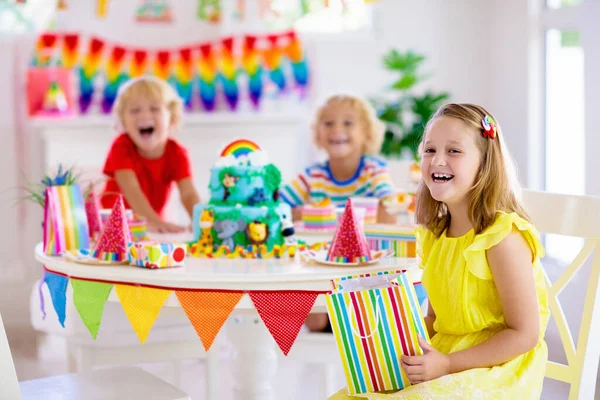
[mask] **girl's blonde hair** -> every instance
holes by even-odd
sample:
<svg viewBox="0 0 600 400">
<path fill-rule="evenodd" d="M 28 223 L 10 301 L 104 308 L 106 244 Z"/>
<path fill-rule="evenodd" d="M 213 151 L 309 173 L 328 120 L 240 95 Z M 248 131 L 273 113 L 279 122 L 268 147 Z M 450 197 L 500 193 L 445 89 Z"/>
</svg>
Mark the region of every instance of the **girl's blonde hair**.
<svg viewBox="0 0 600 400">
<path fill-rule="evenodd" d="M 312 127 L 315 143 L 318 147 L 317 134 L 318 136 L 318 126 L 327 107 L 336 104 L 344 104 L 356 109 L 365 123 L 366 135 L 366 143 L 362 153 L 373 155 L 379 153 L 384 138 L 385 124 L 379 120 L 373 107 L 363 99 L 349 95 L 336 95 L 328 98 L 324 104 L 318 108 Z"/>
<path fill-rule="evenodd" d="M 425 137 L 435 119 L 443 116 L 461 120 L 470 133 L 475 135 L 475 142 L 481 154 L 481 161 L 475 182 L 468 194 L 469 203 L 468 212 L 477 235 L 494 223 L 497 211 L 515 212 L 525 219 L 530 220 L 520 201 L 520 187 L 517 179 L 515 165 L 504 142 L 503 135 L 497 120 L 483 107 L 471 104 L 448 104 L 441 107 L 430 120 L 425 128 L 422 142 L 420 148 L 422 150 Z M 437 236 L 441 235 L 449 225 L 451 216 L 445 203 L 435 200 L 422 179 L 417 190 L 416 218 L 417 223 L 425 226 Z M 482 120 L 488 114 L 496 123 L 497 132 L 495 140 L 483 136 Z"/>
<path fill-rule="evenodd" d="M 173 87 L 163 80 L 153 77 L 148 76 L 138 77 L 127 82 L 119 88 L 118 94 L 113 108 L 114 112 L 123 124 L 126 105 L 131 98 L 138 97 L 145 97 L 165 105 L 169 111 L 171 116 L 171 121 L 176 127 L 181 121 L 183 110 L 183 104 L 181 99 Z"/>
</svg>

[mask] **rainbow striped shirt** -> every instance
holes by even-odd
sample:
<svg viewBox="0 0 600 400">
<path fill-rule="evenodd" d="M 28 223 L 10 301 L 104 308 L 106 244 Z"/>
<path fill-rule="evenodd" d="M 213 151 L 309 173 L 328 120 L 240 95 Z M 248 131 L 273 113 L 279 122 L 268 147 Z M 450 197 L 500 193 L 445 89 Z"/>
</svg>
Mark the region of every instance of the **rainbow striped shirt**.
<svg viewBox="0 0 600 400">
<path fill-rule="evenodd" d="M 386 162 L 376 157 L 365 155 L 361 159 L 358 169 L 353 177 L 345 181 L 339 181 L 334 178 L 327 162 L 319 163 L 309 167 L 288 184 L 284 185 L 280 191 L 281 198 L 292 207 L 317 202 L 327 197 L 337 206 L 344 206 L 347 199 L 354 196 L 383 198 L 395 194 L 395 189 Z"/>
</svg>

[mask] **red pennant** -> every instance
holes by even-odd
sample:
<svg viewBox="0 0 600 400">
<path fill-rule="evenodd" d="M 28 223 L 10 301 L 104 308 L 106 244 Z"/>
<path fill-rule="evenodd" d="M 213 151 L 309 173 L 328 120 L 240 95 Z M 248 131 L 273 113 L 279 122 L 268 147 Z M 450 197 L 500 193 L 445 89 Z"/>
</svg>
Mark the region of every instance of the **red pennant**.
<svg viewBox="0 0 600 400">
<path fill-rule="evenodd" d="M 205 292 L 178 290 L 175 292 L 179 300 L 181 305 L 201 340 L 206 352 L 210 349 L 214 340 L 229 316 L 244 294 L 243 292 Z"/>
<path fill-rule="evenodd" d="M 319 293 L 298 291 L 296 292 L 250 292 L 249 294 L 259 314 L 265 325 L 284 354 L 287 355 L 295 341 L 305 320 L 310 312 Z"/>
<path fill-rule="evenodd" d="M 348 262 L 365 261 L 370 259 L 370 250 L 363 231 L 360 225 L 355 217 L 353 207 L 350 199 L 348 199 L 341 223 L 336 231 L 334 238 L 328 252 L 327 257 L 328 261 L 343 261 Z"/>
</svg>

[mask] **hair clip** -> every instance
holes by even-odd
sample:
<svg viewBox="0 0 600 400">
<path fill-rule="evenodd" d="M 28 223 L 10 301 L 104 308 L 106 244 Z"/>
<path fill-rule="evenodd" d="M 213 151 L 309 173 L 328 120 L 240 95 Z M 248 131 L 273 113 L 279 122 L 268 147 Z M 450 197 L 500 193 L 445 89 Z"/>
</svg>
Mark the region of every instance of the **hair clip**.
<svg viewBox="0 0 600 400">
<path fill-rule="evenodd" d="M 482 120 L 482 126 L 484 130 L 483 135 L 483 137 L 487 137 L 491 139 L 495 139 L 497 132 L 496 124 L 494 120 L 488 115 L 486 115 Z"/>
</svg>

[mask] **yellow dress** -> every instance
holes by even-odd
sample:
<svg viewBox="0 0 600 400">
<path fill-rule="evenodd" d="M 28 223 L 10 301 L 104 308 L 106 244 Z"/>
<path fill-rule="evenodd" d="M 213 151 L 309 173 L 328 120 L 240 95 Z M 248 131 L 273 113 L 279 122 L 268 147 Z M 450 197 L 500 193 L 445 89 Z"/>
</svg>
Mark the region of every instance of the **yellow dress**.
<svg viewBox="0 0 600 400">
<path fill-rule="evenodd" d="M 446 354 L 470 348 L 486 340 L 506 327 L 500 301 L 486 257 L 486 251 L 500 242 L 511 233 L 514 226 L 521 232 L 531 247 L 535 260 L 533 264 L 537 295 L 540 308 L 540 340 L 534 349 L 504 364 L 490 368 L 479 368 L 448 375 L 392 393 L 370 393 L 348 396 L 345 388 L 333 396 L 329 400 L 356 399 L 525 399 L 540 399 L 547 358 L 547 347 L 543 338 L 550 315 L 547 300 L 547 291 L 540 260 L 544 253 L 537 231 L 531 224 L 514 213 L 498 212 L 495 222 L 478 236 L 471 231 L 461 237 L 449 238 L 445 232 L 437 239 L 431 232 L 421 227 L 416 232 L 423 273 L 422 281 L 436 314 L 434 329 L 437 333 L 432 338 L 433 347 Z"/>
</svg>

